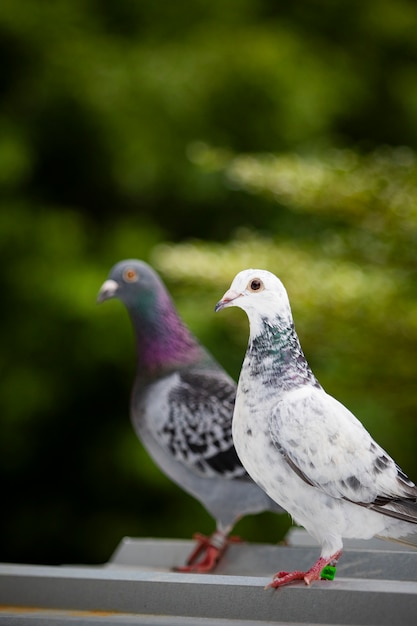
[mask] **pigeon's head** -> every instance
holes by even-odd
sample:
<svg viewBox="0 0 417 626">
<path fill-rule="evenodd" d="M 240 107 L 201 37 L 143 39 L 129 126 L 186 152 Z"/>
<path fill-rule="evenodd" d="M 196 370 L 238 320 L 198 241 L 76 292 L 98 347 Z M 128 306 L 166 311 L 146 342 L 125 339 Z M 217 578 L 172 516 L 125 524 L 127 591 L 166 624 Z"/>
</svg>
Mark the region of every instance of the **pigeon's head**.
<svg viewBox="0 0 417 626">
<path fill-rule="evenodd" d="M 252 312 L 256 312 L 264 318 L 274 319 L 277 315 L 284 317 L 291 315 L 289 302 L 286 290 L 280 280 L 273 274 L 267 270 L 253 269 L 247 269 L 238 273 L 234 279 L 229 290 L 227 290 L 223 297 L 216 305 L 215 310 L 216 312 L 226 307 L 235 306 L 242 308 L 249 316 Z"/>
<path fill-rule="evenodd" d="M 97 302 L 99 303 L 112 298 L 118 298 L 125 304 L 128 309 L 141 308 L 149 308 L 153 306 L 156 298 L 161 291 L 165 293 L 165 289 L 157 273 L 145 262 L 133 259 L 121 261 L 112 267 L 108 277 L 101 287 L 97 297 Z"/>
<path fill-rule="evenodd" d="M 208 358 L 199 344 L 179 316 L 170 295 L 157 272 L 144 262 L 138 260 L 131 259 L 118 262 L 111 270 L 108 277 L 101 287 L 97 297 L 98 304 L 113 297 L 122 301 L 127 309 L 133 324 L 137 342 L 137 355 L 140 368 L 150 376 L 154 376 Z"/>
</svg>

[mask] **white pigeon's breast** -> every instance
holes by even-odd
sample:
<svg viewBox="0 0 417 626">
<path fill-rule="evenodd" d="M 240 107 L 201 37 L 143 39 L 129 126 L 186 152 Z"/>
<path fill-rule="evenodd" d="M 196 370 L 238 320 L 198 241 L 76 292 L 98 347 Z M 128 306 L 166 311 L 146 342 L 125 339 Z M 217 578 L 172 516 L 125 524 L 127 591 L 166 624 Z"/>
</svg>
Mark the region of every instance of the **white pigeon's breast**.
<svg viewBox="0 0 417 626">
<path fill-rule="evenodd" d="M 258 403 L 257 394 L 253 392 L 251 382 L 240 380 L 236 400 L 233 418 L 232 431 L 235 448 L 242 463 L 253 480 L 275 500 L 285 506 L 286 502 L 287 485 L 291 482 L 291 472 L 273 442 L 270 436 L 267 416 L 275 403 L 272 393 L 268 403 L 267 392 L 263 397 L 263 403 Z"/>
</svg>

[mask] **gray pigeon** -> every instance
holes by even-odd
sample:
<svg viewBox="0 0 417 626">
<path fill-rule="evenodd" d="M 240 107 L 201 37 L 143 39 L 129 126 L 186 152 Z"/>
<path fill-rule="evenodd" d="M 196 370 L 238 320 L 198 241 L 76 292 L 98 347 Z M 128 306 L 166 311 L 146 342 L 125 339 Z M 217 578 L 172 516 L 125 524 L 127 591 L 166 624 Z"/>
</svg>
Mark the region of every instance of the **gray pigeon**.
<svg viewBox="0 0 417 626">
<path fill-rule="evenodd" d="M 280 505 L 321 544 L 321 556 L 307 572 L 277 572 L 269 586 L 275 588 L 296 580 L 304 580 L 307 585 L 320 578 L 323 568 L 335 566 L 342 553 L 343 538 L 369 539 L 374 535 L 389 539 L 398 539 L 415 546 L 417 527 L 417 488 L 378 444 L 350 411 L 324 391 L 312 372 L 304 356 L 296 333 L 286 290 L 277 277 L 268 271 L 247 269 L 237 274 L 230 288 L 216 306 L 216 310 L 236 305 L 246 311 L 250 325 L 249 343 L 239 378 L 232 428 L 234 443 L 241 461 L 255 482 Z"/>
<path fill-rule="evenodd" d="M 184 566 L 176 569 L 183 571 L 210 571 L 216 564 L 227 546 L 233 526 L 243 515 L 269 510 L 283 512 L 249 477 L 237 456 L 232 440 L 232 417 L 237 385 L 200 344 L 181 319 L 164 284 L 156 272 L 146 263 L 136 260 L 124 260 L 115 265 L 100 290 L 97 300 L 101 302 L 110 298 L 117 298 L 123 302 L 129 313 L 135 334 L 137 370 L 131 398 L 131 417 L 135 431 L 150 455 L 163 472 L 183 489 L 201 502 L 216 521 L 216 531 L 208 538 L 198 534 L 196 547 Z"/>
</svg>

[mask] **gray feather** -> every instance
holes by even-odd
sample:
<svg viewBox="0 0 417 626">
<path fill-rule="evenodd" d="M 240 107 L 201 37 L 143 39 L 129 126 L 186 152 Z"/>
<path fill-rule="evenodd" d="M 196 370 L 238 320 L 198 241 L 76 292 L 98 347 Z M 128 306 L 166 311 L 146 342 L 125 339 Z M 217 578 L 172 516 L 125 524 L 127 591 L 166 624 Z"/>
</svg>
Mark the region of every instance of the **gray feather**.
<svg viewBox="0 0 417 626">
<path fill-rule="evenodd" d="M 192 334 L 180 317 L 164 284 L 156 272 L 144 262 L 132 259 L 120 262 L 113 267 L 98 296 L 99 302 L 113 297 L 123 301 L 130 316 L 135 335 L 137 366 L 137 372 L 131 399 L 131 418 L 135 430 L 151 457 L 164 473 L 183 489 L 201 502 L 216 520 L 218 529 L 228 532 L 237 520 L 245 514 L 280 509 L 250 478 L 238 457 L 232 439 L 232 417 L 237 385 Z"/>
</svg>

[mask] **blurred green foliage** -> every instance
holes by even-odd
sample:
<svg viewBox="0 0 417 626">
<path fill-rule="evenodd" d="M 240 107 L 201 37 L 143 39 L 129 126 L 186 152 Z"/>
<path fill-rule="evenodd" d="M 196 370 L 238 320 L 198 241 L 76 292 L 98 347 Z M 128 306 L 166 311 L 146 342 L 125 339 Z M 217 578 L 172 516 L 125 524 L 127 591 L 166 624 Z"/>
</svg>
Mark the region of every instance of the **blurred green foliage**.
<svg viewBox="0 0 417 626">
<path fill-rule="evenodd" d="M 96 308 L 95 296 L 113 262 L 132 256 L 148 260 L 160 271 L 186 321 L 223 364 L 237 378 L 247 339 L 247 321 L 240 311 L 214 316 L 213 307 L 239 269 L 251 266 L 266 267 L 280 276 L 288 289 L 298 331 L 309 362 L 326 389 L 350 407 L 416 481 L 415 441 L 417 432 L 414 354 L 417 348 L 416 240 L 417 236 L 417 38 L 417 5 L 411 0 L 301 0 L 294 4 L 269 0 L 180 0 L 174 3 L 100 0 L 2 0 L 0 7 L 0 285 L 2 297 L 0 336 L 0 476 L 6 503 L 0 524 L 0 560 L 50 563 L 106 561 L 123 535 L 189 537 L 195 529 L 210 533 L 214 525 L 200 505 L 170 483 L 150 461 L 129 426 L 128 407 L 134 364 L 132 334 L 126 313 L 117 301 Z M 281 539 L 289 520 L 266 514 L 241 520 L 236 529 L 244 538 L 260 541 Z"/>
</svg>

